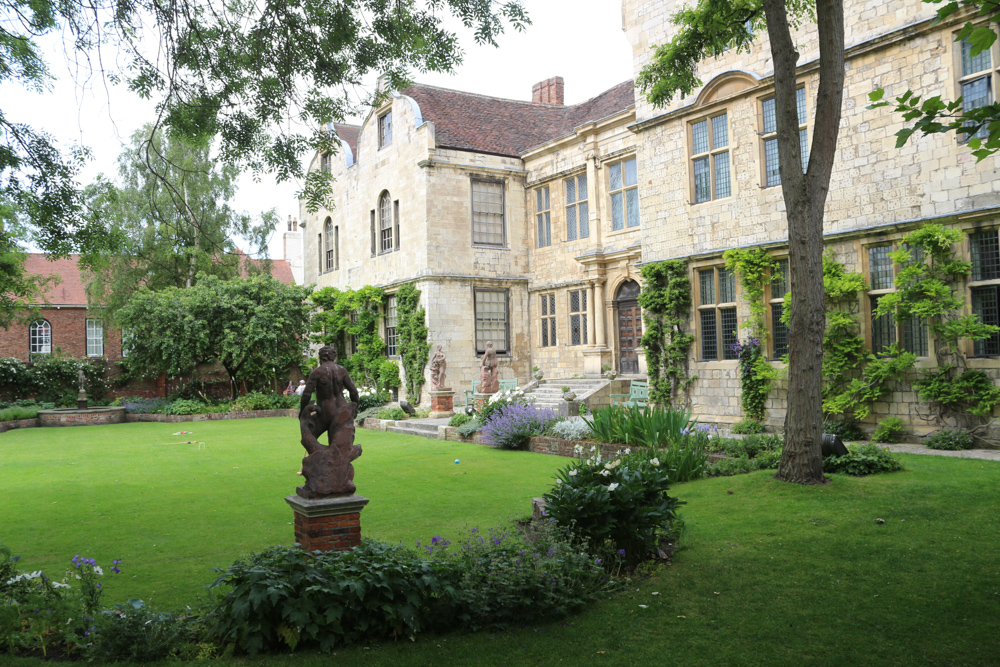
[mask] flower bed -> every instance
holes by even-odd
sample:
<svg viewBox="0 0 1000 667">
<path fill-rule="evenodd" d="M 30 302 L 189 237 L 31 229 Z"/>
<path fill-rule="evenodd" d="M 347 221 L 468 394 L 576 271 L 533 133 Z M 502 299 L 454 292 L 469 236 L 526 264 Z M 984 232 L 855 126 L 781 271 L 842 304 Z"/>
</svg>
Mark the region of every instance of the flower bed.
<svg viewBox="0 0 1000 667">
<path fill-rule="evenodd" d="M 172 423 L 198 421 L 205 421 L 262 418 L 271 417 L 298 417 L 298 409 L 278 409 L 276 410 L 234 411 L 223 413 L 215 413 L 184 415 L 147 414 L 126 414 L 126 422 L 163 422 Z"/>
</svg>

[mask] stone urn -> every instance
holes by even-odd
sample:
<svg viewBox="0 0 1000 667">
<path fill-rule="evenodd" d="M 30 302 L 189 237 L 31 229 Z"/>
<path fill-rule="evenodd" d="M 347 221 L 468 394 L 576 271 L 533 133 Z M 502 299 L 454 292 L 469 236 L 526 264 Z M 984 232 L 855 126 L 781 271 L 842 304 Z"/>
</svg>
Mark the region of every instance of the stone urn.
<svg viewBox="0 0 1000 667">
<path fill-rule="evenodd" d="M 610 369 L 603 374 L 605 378 L 609 380 L 609 381 L 613 381 L 617 378 L 618 374 L 618 370 Z"/>
<path fill-rule="evenodd" d="M 543 371 L 539 370 L 537 370 L 533 372 L 533 376 L 535 380 L 540 382 L 543 378 L 544 376 Z"/>
<path fill-rule="evenodd" d="M 568 402 L 572 402 L 576 397 L 576 393 L 572 390 L 567 391 L 563 391 L 563 399 Z"/>
</svg>

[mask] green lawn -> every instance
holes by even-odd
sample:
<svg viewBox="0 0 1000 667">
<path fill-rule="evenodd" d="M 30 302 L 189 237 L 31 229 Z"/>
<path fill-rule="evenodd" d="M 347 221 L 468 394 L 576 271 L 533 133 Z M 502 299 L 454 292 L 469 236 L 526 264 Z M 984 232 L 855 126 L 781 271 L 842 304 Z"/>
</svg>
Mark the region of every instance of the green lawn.
<svg viewBox="0 0 1000 667">
<path fill-rule="evenodd" d="M 681 484 L 673 489 L 683 500 L 687 531 L 674 563 L 568 621 L 534 625 L 503 633 L 456 634 L 357 646 L 337 651 L 336 660 L 363 665 L 653 665 L 1000 665 L 1000 462 L 904 454 L 905 472 L 859 479 L 836 475 L 826 487 L 801 487 L 775 482 L 767 472 Z M 84 549 L 104 561 L 123 553 L 129 578 L 110 589 L 111 597 L 155 594 L 160 603 L 181 602 L 212 575 L 205 568 L 228 563 L 239 553 L 289 539 L 290 511 L 279 498 L 293 487 L 299 452 L 287 434 L 294 421 L 278 420 L 186 424 L 207 447 L 166 445 L 177 426 L 156 425 L 11 432 L 0 436 L 2 538 L 26 557 L 25 567 L 53 566 Z M 464 523 L 486 525 L 527 512 L 529 497 L 542 493 L 562 459 L 359 431 L 365 454 L 358 462 L 359 489 L 373 501 L 362 517 L 365 534 L 404 542 L 459 530 Z M 330 664 L 330 657 L 308 652 L 238 663 L 297 666 Z M 0 658 L 4 664 L 39 665 L 38 660 Z M 45 488 L 45 484 L 62 484 L 62 493 Z"/>
<path fill-rule="evenodd" d="M 286 418 L 170 424 L 142 423 L 108 426 L 16 430 L 0 435 L 0 540 L 23 557 L 24 567 L 60 573 L 75 553 L 93 557 L 103 565 L 118 557 L 125 558 L 122 576 L 104 578 L 109 601 L 138 596 L 164 607 L 187 605 L 217 575 L 209 569 L 228 565 L 241 555 L 270 545 L 293 542 L 292 511 L 283 498 L 294 493 L 303 454 L 296 421 Z M 411 544 L 437 535 L 456 536 L 468 526 L 488 527 L 531 514 L 530 497 L 541 495 L 552 483 L 554 471 L 566 462 L 560 457 L 501 451 L 465 443 L 447 442 L 358 429 L 357 441 L 365 452 L 355 464 L 358 492 L 371 500 L 361 515 L 363 536 Z M 174 436 L 179 430 L 192 431 L 192 435 Z M 190 439 L 197 444 L 175 444 Z"/>
</svg>

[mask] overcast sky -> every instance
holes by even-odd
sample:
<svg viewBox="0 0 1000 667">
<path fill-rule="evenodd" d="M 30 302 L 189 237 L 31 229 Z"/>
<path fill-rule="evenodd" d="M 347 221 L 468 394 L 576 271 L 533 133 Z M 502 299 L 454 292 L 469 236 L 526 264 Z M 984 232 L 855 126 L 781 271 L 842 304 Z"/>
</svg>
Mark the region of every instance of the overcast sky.
<svg viewBox="0 0 1000 667">
<path fill-rule="evenodd" d="M 476 45 L 469 31 L 459 32 L 466 58 L 454 74 L 414 74 L 414 79 L 423 83 L 499 97 L 530 100 L 532 84 L 555 75 L 565 78 L 565 104 L 580 103 L 632 77 L 632 54 L 621 25 L 621 0 L 578 0 L 572 2 L 545 0 L 524 0 L 533 24 L 522 33 L 510 30 L 498 39 L 499 48 Z M 52 40 L 48 59 L 55 79 L 50 91 L 36 94 L 11 83 L 0 85 L 4 111 L 12 121 L 24 122 L 52 134 L 62 146 L 77 142 L 93 150 L 93 158 L 82 174 L 81 183 L 86 183 L 102 172 L 110 176 L 116 175 L 116 159 L 131 133 L 153 117 L 153 106 L 121 87 L 114 87 L 97 78 L 83 83 L 71 73 L 75 69 L 59 41 Z M 295 194 L 301 184 L 288 182 L 279 184 L 265 174 L 257 184 L 249 173 L 242 177 L 234 207 L 256 214 L 274 207 L 282 220 L 299 212 Z M 271 257 L 282 258 L 281 231 L 272 236 Z M 373 88 L 378 73 L 371 74 L 368 84 Z"/>
</svg>

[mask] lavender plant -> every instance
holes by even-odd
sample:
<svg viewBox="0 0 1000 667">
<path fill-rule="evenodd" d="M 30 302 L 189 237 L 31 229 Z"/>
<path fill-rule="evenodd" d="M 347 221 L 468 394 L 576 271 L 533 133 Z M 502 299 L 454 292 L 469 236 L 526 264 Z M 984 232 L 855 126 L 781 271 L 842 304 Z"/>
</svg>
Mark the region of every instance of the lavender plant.
<svg viewBox="0 0 1000 667">
<path fill-rule="evenodd" d="M 557 420 L 556 414 L 550 408 L 540 409 L 533 406 L 519 403 L 510 403 L 495 411 L 481 428 L 485 444 L 502 449 L 526 449 L 532 436 L 541 435 Z"/>
</svg>

